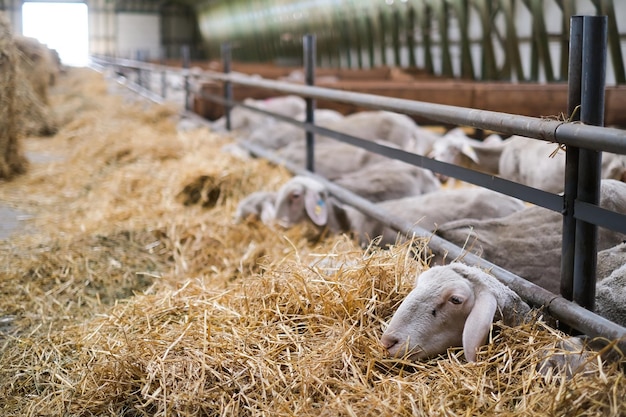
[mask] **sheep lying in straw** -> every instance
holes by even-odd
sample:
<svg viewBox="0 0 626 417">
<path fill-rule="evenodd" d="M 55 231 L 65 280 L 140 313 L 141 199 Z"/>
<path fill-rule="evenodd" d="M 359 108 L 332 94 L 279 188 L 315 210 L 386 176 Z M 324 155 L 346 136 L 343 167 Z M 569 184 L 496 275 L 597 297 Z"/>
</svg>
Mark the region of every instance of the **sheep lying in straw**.
<svg viewBox="0 0 626 417">
<path fill-rule="evenodd" d="M 461 128 L 457 128 L 450 131 L 433 143 L 432 148 L 428 156 L 436 160 L 492 174 L 498 174 L 499 168 L 499 162 L 502 151 L 508 142 L 503 141 L 501 137 L 495 134 L 489 136 L 483 141 L 479 141 L 468 137 Z M 446 181 L 447 177 L 441 176 L 442 181 Z"/>
<path fill-rule="evenodd" d="M 278 121 L 276 123 L 258 127 L 250 132 L 245 138 L 247 141 L 265 148 L 276 150 L 284 147 L 294 142 L 304 142 L 306 135 L 306 131 L 300 127 L 283 121 Z M 325 109 L 316 109 L 314 116 L 315 124 L 319 126 L 326 127 L 336 122 L 344 117 L 337 111 Z M 301 121 L 305 120 L 304 114 L 299 114 L 294 118 Z M 317 135 L 316 142 L 317 143 L 324 138 Z"/>
<path fill-rule="evenodd" d="M 282 227 L 290 227 L 301 222 L 309 221 L 321 228 L 327 228 L 331 233 L 354 232 L 363 244 L 378 236 L 382 236 L 381 245 L 395 243 L 397 236 L 397 232 L 375 220 L 371 219 L 352 207 L 342 204 L 330 196 L 324 186 L 316 180 L 306 177 L 294 177 L 279 190 L 276 202 L 276 220 Z M 484 219 L 485 218 L 502 217 L 523 209 L 524 205 L 521 201 L 487 189 L 475 188 L 440 190 L 420 195 L 378 202 L 377 206 L 393 215 L 418 224 L 423 228 L 429 230 L 435 229 L 438 225 L 454 219 L 469 217 Z"/>
<path fill-rule="evenodd" d="M 595 310 L 598 314 L 610 319 L 626 328 L 626 242 L 598 253 L 598 262 L 597 277 L 598 281 L 596 285 Z"/>
<path fill-rule="evenodd" d="M 430 358 L 446 352 L 448 348 L 463 347 L 465 359 L 469 362 L 476 362 L 476 352 L 486 342 L 492 323 L 501 319 L 505 325 L 514 326 L 521 324 L 529 319 L 530 308 L 515 292 L 481 269 L 456 262 L 445 266 L 435 266 L 419 275 L 414 288 L 402 302 L 392 317 L 379 341 L 392 357 L 416 360 Z M 539 371 L 545 375 L 563 371 L 568 377 L 579 371 L 584 371 L 593 353 L 586 347 L 596 344 L 583 336 L 569 338 L 554 344 L 552 348 L 547 347 L 541 351 L 541 360 L 538 364 Z M 604 352 L 604 357 L 613 361 L 621 356 L 611 352 Z M 621 274 L 623 279 L 626 266 Z"/>
<path fill-rule="evenodd" d="M 420 154 L 425 155 L 430 151 L 434 143 L 440 139 L 440 135 L 417 125 L 408 115 L 387 111 L 363 111 L 351 114 L 340 120 L 328 126 L 331 129 L 347 134 L 374 141 L 381 141 L 385 143 L 392 144 L 402 149 Z"/>
<path fill-rule="evenodd" d="M 558 193 L 563 191 L 564 181 L 565 153 L 561 152 L 554 154 L 554 144 L 519 136 L 514 136 L 507 140 L 499 161 L 499 175 L 507 179 L 550 192 Z M 605 152 L 602 155 L 602 178 L 626 181 L 626 156 Z"/>
<path fill-rule="evenodd" d="M 562 220 L 561 214 L 541 207 L 528 207 L 523 210 L 502 218 L 484 220 L 464 219 L 443 224 L 435 231 L 441 237 L 480 255 L 491 262 L 520 276 L 554 293 L 558 293 L 560 289 L 559 283 L 561 258 Z M 602 180 L 600 206 L 616 212 L 626 214 L 626 183 L 613 180 Z M 604 250 L 619 244 L 626 238 L 624 234 L 599 227 L 598 234 L 598 250 Z"/>
<path fill-rule="evenodd" d="M 463 346 L 466 359 L 471 362 L 476 360 L 476 350 L 484 344 L 494 319 L 502 319 L 506 325 L 519 325 L 531 309 L 516 293 L 479 268 L 456 263 L 450 265 L 433 267 L 419 275 L 414 288 L 400 305 L 388 325 L 381 338 L 381 343 L 393 357 L 406 357 L 411 360 L 429 358 L 445 352 L 450 347 Z"/>
<path fill-rule="evenodd" d="M 249 218 L 261 220 L 265 224 L 271 224 L 275 216 L 275 209 L 276 193 L 269 191 L 258 191 L 250 194 L 240 201 L 236 209 L 234 216 L 234 221 L 238 223 Z"/>
<path fill-rule="evenodd" d="M 263 100 L 245 99 L 244 104 L 264 110 L 286 116 L 294 117 L 305 111 L 306 105 L 304 99 L 297 96 L 289 95 L 270 98 Z M 276 123 L 276 119 L 270 116 L 240 107 L 234 107 L 231 112 L 231 129 L 236 130 L 251 131 L 252 129 Z M 222 132 L 226 131 L 226 117 L 224 116 L 212 123 L 212 129 L 218 132 Z"/>
</svg>

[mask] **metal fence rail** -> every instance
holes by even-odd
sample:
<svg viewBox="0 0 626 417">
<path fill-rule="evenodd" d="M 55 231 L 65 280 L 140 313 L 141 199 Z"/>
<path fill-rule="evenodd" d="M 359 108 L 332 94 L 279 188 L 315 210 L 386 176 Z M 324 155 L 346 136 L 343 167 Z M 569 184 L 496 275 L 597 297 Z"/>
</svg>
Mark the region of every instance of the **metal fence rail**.
<svg viewBox="0 0 626 417">
<path fill-rule="evenodd" d="M 571 152 L 609 152 L 626 154 L 626 131 L 567 121 L 549 120 L 517 115 L 364 94 L 255 78 L 243 75 L 204 71 L 200 78 L 223 82 L 225 86 L 225 97 L 205 95 L 208 99 L 224 104 L 228 122 L 232 106 L 239 106 L 266 114 L 301 127 L 308 132 L 326 136 L 418 166 L 516 197 L 551 210 L 560 212 L 576 226 L 581 224 L 592 229 L 591 238 L 595 240 L 594 230 L 599 226 L 626 233 L 626 215 L 610 211 L 597 206 L 597 199 L 586 200 L 578 194 L 578 172 L 585 174 L 586 169 L 572 169 Z M 314 99 L 334 100 L 366 107 L 422 116 L 441 123 L 470 126 L 510 135 L 519 135 L 566 145 L 568 150 L 568 167 L 571 175 L 575 175 L 575 188 L 570 184 L 564 195 L 554 194 L 461 167 L 433 160 L 429 158 L 316 126 L 310 116 L 303 122 L 255 108 L 232 100 L 232 84 L 269 89 L 280 93 L 300 95 L 309 99 L 308 111 L 314 103 Z M 588 335 L 622 340 L 622 347 L 626 349 L 626 329 L 593 313 L 593 300 L 588 304 L 589 293 L 584 293 L 577 304 L 570 301 L 575 294 L 574 287 L 589 289 L 590 284 L 595 287 L 595 245 L 582 245 L 580 249 L 563 254 L 562 277 L 562 295 L 556 295 L 477 256 L 467 253 L 461 248 L 407 222 L 389 216 L 371 203 L 317 176 L 316 177 L 327 185 L 332 194 L 380 221 L 407 235 L 429 237 L 431 250 L 440 253 L 446 253 L 453 258 L 462 257 L 467 261 L 491 269 L 495 277 L 510 287 L 533 306 L 541 306 L 563 323 Z M 130 68 L 139 71 L 171 71 L 171 68 L 127 60 L 99 59 L 102 64 Z M 299 169 L 267 152 L 249 144 L 243 144 L 253 153 L 284 165 L 294 173 L 305 175 L 315 175 L 309 171 Z M 575 278 L 574 260 L 576 256 L 593 263 L 593 274 Z M 563 247 L 575 247 L 582 238 L 591 236 L 564 227 Z M 600 182 L 598 177 L 592 177 L 581 190 L 598 196 Z M 575 18 L 572 22 L 573 30 L 580 29 L 587 20 Z M 223 60 L 227 69 L 230 61 L 229 48 L 225 46 Z M 590 107 L 598 104 L 585 99 L 583 94 L 582 101 L 584 106 Z M 178 72 L 186 78 L 193 75 L 186 68 Z M 599 23 L 597 17 L 591 17 L 593 22 L 585 23 L 590 27 Z M 574 53 L 583 47 L 572 45 Z M 585 69 L 578 66 L 584 76 L 588 76 Z M 589 85 L 584 85 L 581 89 L 588 89 Z M 604 88 L 603 79 L 599 88 Z"/>
</svg>

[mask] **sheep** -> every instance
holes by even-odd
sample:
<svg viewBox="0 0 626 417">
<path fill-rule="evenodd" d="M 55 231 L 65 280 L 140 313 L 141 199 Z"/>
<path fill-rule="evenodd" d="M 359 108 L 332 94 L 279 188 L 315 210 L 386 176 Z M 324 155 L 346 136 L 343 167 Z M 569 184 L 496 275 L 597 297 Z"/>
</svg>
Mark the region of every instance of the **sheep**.
<svg viewBox="0 0 626 417">
<path fill-rule="evenodd" d="M 427 155 L 435 142 L 440 138 L 439 134 L 419 126 L 408 116 L 403 114 L 387 111 L 363 111 L 348 115 L 343 119 L 333 124 L 329 125 L 329 128 L 343 133 L 369 140 L 374 140 L 392 143 L 401 149 L 423 155 Z"/>
<path fill-rule="evenodd" d="M 462 347 L 467 362 L 476 362 L 476 352 L 486 341 L 492 322 L 500 320 L 506 325 L 515 326 L 529 320 L 530 307 L 512 290 L 482 269 L 457 262 L 448 265 L 432 267 L 418 276 L 414 287 L 396 310 L 380 338 L 380 343 L 392 357 L 418 360 L 430 358 L 446 352 L 448 348 Z M 538 370 L 545 375 L 549 369 L 564 370 L 569 377 L 575 372 L 584 369 L 591 352 L 585 349 L 586 345 L 602 348 L 604 344 L 591 341 L 584 336 L 569 338 L 559 343 L 559 352 L 545 348 L 540 355 L 546 356 L 538 365 Z M 626 264 L 613 272 L 615 283 L 605 290 L 598 287 L 597 304 L 602 306 L 601 297 L 607 298 L 609 310 L 598 309 L 598 313 L 619 324 L 624 325 L 626 314 L 624 303 L 626 299 Z M 613 360 L 613 352 L 601 352 L 605 359 Z"/>
<path fill-rule="evenodd" d="M 330 180 L 336 179 L 343 175 L 362 169 L 368 164 L 380 162 L 389 159 L 381 155 L 345 143 L 328 140 L 324 141 L 316 142 L 314 153 L 314 169 L 315 173 Z M 304 141 L 296 141 L 278 150 L 276 154 L 300 168 L 304 169 L 306 160 L 306 145 Z"/>
<path fill-rule="evenodd" d="M 376 202 L 423 194 L 441 190 L 441 183 L 432 171 L 405 163 L 401 161 L 392 159 L 372 163 L 356 171 L 342 175 L 334 180 L 337 185 L 341 186 L 370 201 Z"/>
<path fill-rule="evenodd" d="M 456 220 L 440 225 L 435 234 L 459 246 L 466 246 L 468 250 L 481 254 L 485 259 L 554 293 L 558 293 L 560 288 L 559 282 L 561 258 L 562 218 L 561 214 L 541 207 L 528 207 L 502 218 L 481 220 L 469 219 Z M 607 209 L 621 213 L 626 213 L 626 183 L 615 180 L 602 180 L 600 205 Z M 598 228 L 598 250 L 605 250 L 618 244 L 626 238 L 624 234 L 603 228 Z"/>
<path fill-rule="evenodd" d="M 271 224 L 275 216 L 275 204 L 277 193 L 270 191 L 258 191 L 250 194 L 240 201 L 236 209 L 234 216 L 234 222 L 238 223 L 249 218 L 257 219 L 261 220 L 264 224 Z"/>
<path fill-rule="evenodd" d="M 470 218 L 479 219 L 492 219 L 506 216 L 524 209 L 525 205 L 521 200 L 487 189 L 471 187 L 473 188 L 444 189 L 418 196 L 404 198 L 377 203 L 377 206 L 391 215 L 416 224 L 425 230 L 434 231 L 441 225 L 456 219 Z M 347 207 L 346 210 L 351 221 L 352 229 L 358 237 L 360 244 L 365 245 L 373 238 L 381 236 L 379 243 L 382 246 L 392 244 L 397 240 L 398 234 L 395 230 L 351 207 Z"/>
<path fill-rule="evenodd" d="M 250 132 L 245 139 L 250 142 L 268 149 L 276 150 L 294 142 L 299 142 L 304 143 L 306 135 L 306 131 L 300 127 L 286 122 L 276 122 L 278 123 L 258 127 Z M 343 115 L 337 111 L 326 109 L 316 109 L 314 115 L 316 125 L 325 127 L 342 119 Z M 294 118 L 301 121 L 305 120 L 304 114 L 299 114 Z M 317 139 L 316 143 L 319 143 L 322 136 L 317 135 Z"/>
<path fill-rule="evenodd" d="M 250 98 L 244 99 L 244 104 L 281 115 L 293 117 L 305 111 L 306 105 L 305 100 L 299 96 L 289 95 L 270 98 L 263 100 L 255 100 Z M 275 123 L 275 118 L 241 107 L 234 107 L 231 112 L 231 128 L 234 130 L 251 130 L 266 125 Z M 222 132 L 226 131 L 226 117 L 224 116 L 212 123 L 212 129 L 217 132 Z"/>
<path fill-rule="evenodd" d="M 622 326 L 626 327 L 626 241 L 612 248 L 598 252 L 598 260 L 597 277 L 598 281 L 596 286 L 595 309 L 597 313 L 609 319 Z"/>
<path fill-rule="evenodd" d="M 506 325 L 520 325 L 530 311 L 530 307 L 512 290 L 480 268 L 454 262 L 448 265 L 432 267 L 419 275 L 414 288 L 403 301 L 395 312 L 380 339 L 382 345 L 392 357 L 404 357 L 410 360 L 418 360 L 433 357 L 446 352 L 448 348 L 462 346 L 466 360 L 473 363 L 476 359 L 476 352 L 486 341 L 492 322 L 501 319 Z"/>
<path fill-rule="evenodd" d="M 519 136 L 514 136 L 507 140 L 500 157 L 498 170 L 501 177 L 549 192 L 558 193 L 563 191 L 564 184 L 565 154 L 561 152 L 555 152 L 556 144 L 541 141 Z M 602 178 L 626 181 L 626 156 L 604 152 L 602 156 Z"/>
<path fill-rule="evenodd" d="M 491 135 L 483 142 L 467 137 L 461 128 L 457 128 L 448 132 L 433 144 L 428 156 L 436 160 L 491 174 L 498 174 L 499 170 L 499 162 L 502 151 L 508 142 L 503 140 L 499 135 Z M 447 178 L 443 175 L 440 179 L 444 182 Z"/>
<path fill-rule="evenodd" d="M 294 177 L 279 190 L 276 202 L 276 218 L 279 225 L 289 227 L 304 221 L 309 221 L 321 228 L 328 228 L 331 233 L 351 232 L 357 235 L 361 244 L 367 244 L 370 240 L 381 235 L 380 246 L 396 242 L 397 232 L 378 221 L 370 218 L 352 207 L 343 204 L 331 197 L 323 185 L 315 179 L 306 177 Z M 504 216 L 524 208 L 524 204 L 519 200 L 487 189 L 473 188 L 469 189 L 440 190 L 421 195 L 379 202 L 375 204 L 391 214 L 415 223 L 428 230 L 434 229 L 439 224 L 455 219 L 468 217 L 485 218 Z"/>
<path fill-rule="evenodd" d="M 309 220 L 315 225 L 321 228 L 326 228 L 335 233 L 349 230 L 349 224 L 341 205 L 332 198 L 323 184 L 313 178 L 302 176 L 296 176 L 290 180 L 279 189 L 276 199 L 275 221 L 284 228 L 288 228 L 305 221 Z"/>
</svg>

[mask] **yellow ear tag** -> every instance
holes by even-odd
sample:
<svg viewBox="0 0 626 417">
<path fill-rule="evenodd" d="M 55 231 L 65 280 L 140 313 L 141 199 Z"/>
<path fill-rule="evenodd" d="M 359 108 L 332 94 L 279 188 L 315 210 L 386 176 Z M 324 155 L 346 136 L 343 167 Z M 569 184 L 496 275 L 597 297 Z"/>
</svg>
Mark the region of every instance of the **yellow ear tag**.
<svg viewBox="0 0 626 417">
<path fill-rule="evenodd" d="M 324 204 L 325 204 L 324 200 L 319 199 L 315 207 L 315 214 L 318 215 L 322 212 Z"/>
</svg>

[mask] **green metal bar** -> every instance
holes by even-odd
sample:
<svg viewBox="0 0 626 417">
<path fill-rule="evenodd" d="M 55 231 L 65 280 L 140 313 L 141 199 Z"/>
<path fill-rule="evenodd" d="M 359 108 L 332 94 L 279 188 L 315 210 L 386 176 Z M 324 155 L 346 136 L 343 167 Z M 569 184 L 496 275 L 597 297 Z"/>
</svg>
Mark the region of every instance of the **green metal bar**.
<svg viewBox="0 0 626 417">
<path fill-rule="evenodd" d="M 415 42 L 415 36 L 416 28 L 415 23 L 416 17 L 416 13 L 413 5 L 409 5 L 407 12 L 407 25 L 405 34 L 406 36 L 406 42 L 408 50 L 409 60 L 409 67 L 417 67 L 417 64 L 415 52 L 416 45 Z"/>
<path fill-rule="evenodd" d="M 616 80 L 617 84 L 626 84 L 626 76 L 621 48 L 620 37 L 617 25 L 617 21 L 615 13 L 614 5 L 612 0 L 594 0 L 594 4 L 598 10 L 599 14 L 607 15 L 608 21 L 608 44 Z"/>
<path fill-rule="evenodd" d="M 481 80 L 492 80 L 497 77 L 497 73 L 495 59 L 495 55 L 492 40 L 492 13 L 491 2 L 487 0 L 473 0 L 474 7 L 478 10 L 481 20 L 483 34 L 482 41 L 482 57 Z"/>
<path fill-rule="evenodd" d="M 569 53 L 569 45 L 570 41 L 569 37 L 571 16 L 576 15 L 576 7 L 575 0 L 556 0 L 557 4 L 562 9 L 561 49 L 560 72 L 560 79 L 564 80 L 568 79 Z"/>
<path fill-rule="evenodd" d="M 375 66 L 375 44 L 374 37 L 375 29 L 370 15 L 368 13 L 365 17 L 364 22 L 366 34 L 367 48 L 368 51 L 369 67 L 372 68 Z"/>
<path fill-rule="evenodd" d="M 469 34 L 469 13 L 468 0 L 452 0 L 451 4 L 456 14 L 459 25 L 459 27 L 461 38 L 460 40 L 461 44 L 461 78 L 468 79 L 475 79 L 475 74 L 471 52 Z"/>
<path fill-rule="evenodd" d="M 398 7 L 394 7 L 391 16 L 393 24 L 392 25 L 392 41 L 394 56 L 394 60 L 395 66 L 399 67 L 401 66 L 400 43 L 400 32 L 402 21 Z"/>
<path fill-rule="evenodd" d="M 442 65 L 442 75 L 449 77 L 454 76 L 450 52 L 450 50 L 448 16 L 448 3 L 445 1 L 435 0 L 434 4 L 436 5 L 436 12 L 438 16 L 439 28 L 441 40 L 440 44 Z"/>
<path fill-rule="evenodd" d="M 383 8 L 379 8 L 378 12 L 379 28 L 379 45 L 381 56 L 381 61 L 382 65 L 387 65 L 386 46 L 386 32 L 387 28 L 385 12 Z"/>
<path fill-rule="evenodd" d="M 431 30 L 431 24 L 432 10 L 429 4 L 422 3 L 422 11 L 421 15 L 420 22 L 424 52 L 424 66 L 426 70 L 430 73 L 434 73 L 434 67 L 432 55 L 432 41 L 430 32 Z"/>
<path fill-rule="evenodd" d="M 524 68 L 522 65 L 522 59 L 519 52 L 519 39 L 515 27 L 515 8 L 516 0 L 504 0 L 500 3 L 506 24 L 506 37 L 504 41 L 506 52 L 506 58 L 510 71 L 509 76 L 512 76 L 514 72 L 518 80 L 523 82 L 526 78 L 524 74 Z"/>
</svg>

